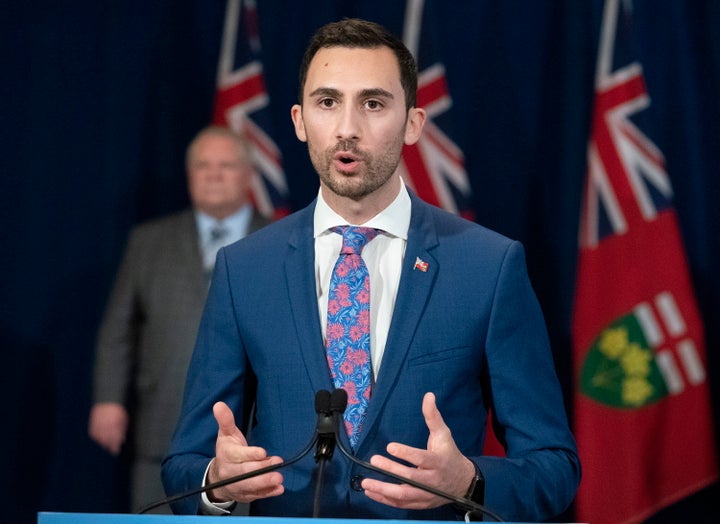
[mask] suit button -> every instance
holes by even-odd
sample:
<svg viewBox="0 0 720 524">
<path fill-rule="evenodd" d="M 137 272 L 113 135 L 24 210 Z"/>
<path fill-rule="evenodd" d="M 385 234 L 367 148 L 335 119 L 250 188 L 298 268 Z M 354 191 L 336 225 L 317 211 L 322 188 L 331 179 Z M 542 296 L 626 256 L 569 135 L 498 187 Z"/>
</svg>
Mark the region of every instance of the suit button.
<svg viewBox="0 0 720 524">
<path fill-rule="evenodd" d="M 358 475 L 351 477 L 350 482 L 351 488 L 356 491 L 360 492 L 364 491 L 361 485 L 361 484 L 365 477 Z"/>
</svg>

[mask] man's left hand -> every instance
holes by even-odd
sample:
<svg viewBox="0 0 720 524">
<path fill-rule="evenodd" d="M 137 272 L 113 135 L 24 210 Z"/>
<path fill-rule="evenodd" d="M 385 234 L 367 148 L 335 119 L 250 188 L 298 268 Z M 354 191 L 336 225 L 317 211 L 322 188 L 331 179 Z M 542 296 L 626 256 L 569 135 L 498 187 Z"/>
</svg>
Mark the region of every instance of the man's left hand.
<svg viewBox="0 0 720 524">
<path fill-rule="evenodd" d="M 426 449 L 421 449 L 394 442 L 389 443 L 386 449 L 389 455 L 416 466 L 412 467 L 380 455 L 376 455 L 371 458 L 371 465 L 458 497 L 464 497 L 475 474 L 475 468 L 472 462 L 461 453 L 457 447 L 450 431 L 436 405 L 434 393 L 426 393 L 423 399 L 422 412 L 427 426 L 430 432 Z M 363 480 L 362 485 L 366 495 L 371 499 L 384 504 L 403 509 L 428 509 L 437 507 L 451 502 L 446 499 L 406 484 L 396 484 L 368 478 Z"/>
</svg>

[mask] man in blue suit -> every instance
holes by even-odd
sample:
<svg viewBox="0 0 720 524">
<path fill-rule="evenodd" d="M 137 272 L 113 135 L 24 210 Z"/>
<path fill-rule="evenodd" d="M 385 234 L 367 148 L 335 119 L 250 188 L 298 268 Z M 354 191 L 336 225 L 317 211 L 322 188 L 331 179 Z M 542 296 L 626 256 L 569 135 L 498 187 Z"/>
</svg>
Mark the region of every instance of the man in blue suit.
<svg viewBox="0 0 720 524">
<path fill-rule="evenodd" d="M 406 188 L 396 169 L 404 146 L 419 139 L 427 115 L 415 105 L 417 83 L 415 63 L 405 46 L 380 26 L 360 20 L 344 20 L 319 29 L 306 51 L 300 75 L 300 102 L 290 111 L 298 138 L 306 142 L 321 184 L 318 197 L 310 206 L 220 251 L 188 376 L 183 411 L 162 473 L 167 493 L 174 494 L 281 462 L 296 455 L 312 437 L 316 422 L 313 400 L 317 391 L 334 387 L 325 348 L 329 285 L 343 238 L 332 229 L 346 224 L 379 230 L 361 253 L 370 276 L 370 339 L 373 382 L 371 395 L 353 452 L 361 460 L 457 497 L 471 497 L 508 520 L 544 520 L 559 514 L 570 505 L 579 483 L 580 467 L 553 365 L 542 314 L 529 281 L 520 244 L 421 201 Z M 320 516 L 333 517 L 446 520 L 463 517 L 446 499 L 368 471 L 337 453 L 326 465 Z M 317 467 L 311 454 L 289 467 L 181 500 L 174 507 L 175 512 L 223 514 L 236 502 L 249 502 L 252 515 L 303 517 L 311 515 Z M 482 456 L 488 409 L 493 411 L 500 439 L 506 447 L 506 458 Z M 255 401 L 255 415 L 245 433 L 235 424 L 247 418 L 248 397 Z M 345 433 L 340 436 L 346 448 L 351 446 Z"/>
</svg>

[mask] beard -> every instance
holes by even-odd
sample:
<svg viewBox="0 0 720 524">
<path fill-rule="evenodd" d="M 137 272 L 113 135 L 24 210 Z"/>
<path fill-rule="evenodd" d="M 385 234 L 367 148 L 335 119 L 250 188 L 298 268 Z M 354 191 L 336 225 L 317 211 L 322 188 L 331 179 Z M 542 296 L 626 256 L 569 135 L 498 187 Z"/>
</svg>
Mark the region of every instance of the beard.
<svg viewBox="0 0 720 524">
<path fill-rule="evenodd" d="M 324 151 L 314 148 L 309 140 L 308 147 L 311 161 L 323 184 L 336 195 L 357 201 L 381 188 L 391 178 L 399 163 L 404 142 L 403 134 L 402 133 L 377 156 L 359 149 L 353 140 L 340 140 L 337 145 Z M 346 152 L 351 153 L 363 163 L 356 172 L 346 175 L 334 169 L 334 156 L 339 152 Z"/>
</svg>

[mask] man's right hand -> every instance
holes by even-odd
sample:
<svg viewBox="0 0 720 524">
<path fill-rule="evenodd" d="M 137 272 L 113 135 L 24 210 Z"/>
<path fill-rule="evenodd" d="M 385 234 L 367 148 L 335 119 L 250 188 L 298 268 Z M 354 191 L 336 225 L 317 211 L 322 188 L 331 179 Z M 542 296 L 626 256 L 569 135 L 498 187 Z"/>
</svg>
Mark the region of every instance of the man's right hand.
<svg viewBox="0 0 720 524">
<path fill-rule="evenodd" d="M 218 425 L 218 434 L 216 442 L 216 455 L 211 464 L 208 473 L 208 484 L 227 478 L 243 474 L 269 466 L 281 463 L 282 459 L 278 456 L 268 457 L 265 449 L 254 446 L 248 446 L 245 436 L 235 424 L 234 417 L 231 409 L 224 402 L 217 402 L 213 407 L 213 413 Z M 284 491 L 282 474 L 276 471 L 228 485 L 211 491 L 208 495 L 209 499 L 214 502 L 238 501 L 246 503 L 258 499 L 281 495 Z"/>
<path fill-rule="evenodd" d="M 89 420 L 88 431 L 90 438 L 113 455 L 118 455 L 126 439 L 129 417 L 126 409 L 121 403 L 103 402 L 94 404 L 91 410 Z"/>
</svg>

